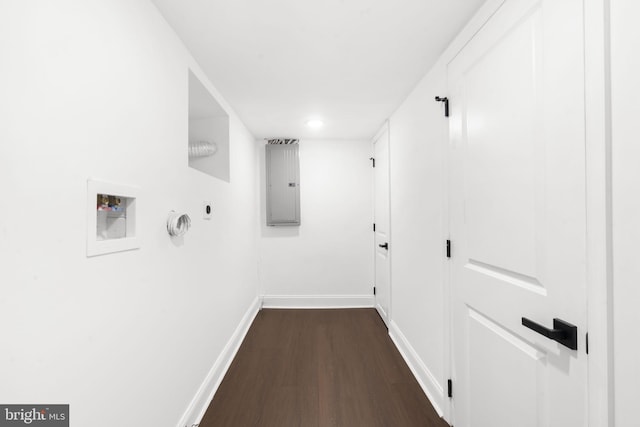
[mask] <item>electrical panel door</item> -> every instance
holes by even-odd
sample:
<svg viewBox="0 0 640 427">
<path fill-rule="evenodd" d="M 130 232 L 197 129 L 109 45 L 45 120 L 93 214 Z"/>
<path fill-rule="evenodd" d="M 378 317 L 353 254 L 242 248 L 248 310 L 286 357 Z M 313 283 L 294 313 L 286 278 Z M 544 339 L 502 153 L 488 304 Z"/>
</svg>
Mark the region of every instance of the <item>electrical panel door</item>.
<svg viewBox="0 0 640 427">
<path fill-rule="evenodd" d="M 272 226 L 283 226 L 300 225 L 300 202 L 299 179 L 299 144 L 266 144 L 266 167 L 267 189 L 266 193 L 267 225 Z"/>
</svg>

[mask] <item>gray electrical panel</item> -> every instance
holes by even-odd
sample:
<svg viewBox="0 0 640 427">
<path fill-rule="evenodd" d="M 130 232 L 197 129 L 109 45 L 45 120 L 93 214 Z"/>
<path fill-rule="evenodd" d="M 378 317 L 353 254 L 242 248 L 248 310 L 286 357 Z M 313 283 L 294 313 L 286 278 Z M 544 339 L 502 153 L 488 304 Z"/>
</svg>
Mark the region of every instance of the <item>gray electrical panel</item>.
<svg viewBox="0 0 640 427">
<path fill-rule="evenodd" d="M 266 179 L 267 183 L 266 196 L 266 217 L 268 226 L 295 226 L 300 225 L 300 201 L 299 178 L 299 144 L 266 144 Z"/>
</svg>

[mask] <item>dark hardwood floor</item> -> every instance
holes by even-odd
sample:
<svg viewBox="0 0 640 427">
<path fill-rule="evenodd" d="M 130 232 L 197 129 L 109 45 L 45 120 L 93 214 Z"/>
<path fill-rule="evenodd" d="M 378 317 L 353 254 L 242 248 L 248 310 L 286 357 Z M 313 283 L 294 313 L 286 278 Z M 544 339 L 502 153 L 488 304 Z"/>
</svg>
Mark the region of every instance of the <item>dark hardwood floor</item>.
<svg viewBox="0 0 640 427">
<path fill-rule="evenodd" d="M 323 426 L 447 427 L 446 423 L 439 418 L 391 340 L 382 321 L 374 309 L 316 310 L 265 310 L 258 314 L 203 419 L 199 427 L 230 426 L 234 427 L 255 426 L 281 427 L 298 426 Z"/>
</svg>

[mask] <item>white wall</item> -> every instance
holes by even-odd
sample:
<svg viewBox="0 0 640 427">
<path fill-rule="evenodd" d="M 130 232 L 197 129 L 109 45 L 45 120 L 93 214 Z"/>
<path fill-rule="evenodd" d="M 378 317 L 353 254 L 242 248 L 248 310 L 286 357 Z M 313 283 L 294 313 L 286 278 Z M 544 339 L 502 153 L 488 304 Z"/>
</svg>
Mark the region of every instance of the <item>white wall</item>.
<svg viewBox="0 0 640 427">
<path fill-rule="evenodd" d="M 203 76 L 184 47 L 148 0 L 32 1 L 11 0 L 0 2 L 0 179 L 3 194 L 0 200 L 0 261 L 3 275 L 0 284 L 0 403 L 70 403 L 71 425 L 96 427 L 131 426 L 176 426 L 210 369 L 257 296 L 258 170 L 255 141 L 235 115 L 231 114 L 231 184 L 224 182 L 187 167 L 187 98 L 188 66 Z M 88 177 L 139 187 L 138 216 L 139 250 L 86 258 L 86 190 Z M 193 216 L 193 226 L 182 242 L 169 239 L 164 224 L 170 209 L 185 210 Z M 200 214 L 202 200 L 213 200 L 214 220 L 204 221 Z"/>
<path fill-rule="evenodd" d="M 260 145 L 262 177 L 261 191 L 263 199 L 261 210 L 262 231 L 260 269 L 265 306 L 372 305 L 373 271 L 372 192 L 371 141 L 329 140 L 303 140 L 299 142 L 300 172 L 301 222 L 300 227 L 267 227 L 265 217 L 264 147 Z"/>
<path fill-rule="evenodd" d="M 429 396 L 436 407 L 442 411 L 446 383 L 444 364 L 444 309 L 445 305 L 443 275 L 445 230 L 444 217 L 444 151 L 447 134 L 447 123 L 442 105 L 434 101 L 435 95 L 446 96 L 446 78 L 445 67 L 438 63 L 422 80 L 390 119 L 390 157 L 392 257 L 392 320 L 390 333 L 398 345 L 413 362 L 415 372 L 425 387 Z"/>
<path fill-rule="evenodd" d="M 640 3 L 620 0 L 611 0 L 611 68 L 612 84 L 611 88 L 612 122 L 612 167 L 613 189 L 612 197 L 613 213 L 613 302 L 614 312 L 613 325 L 615 404 L 615 427 L 630 427 L 637 424 L 638 386 L 640 382 L 640 346 L 637 339 L 640 316 L 638 305 L 640 298 L 640 265 L 638 261 L 638 243 L 640 239 L 640 169 L 638 165 L 640 154 L 638 115 L 640 111 L 640 84 L 637 79 L 640 74 L 640 31 L 637 20 L 640 13 Z"/>
</svg>

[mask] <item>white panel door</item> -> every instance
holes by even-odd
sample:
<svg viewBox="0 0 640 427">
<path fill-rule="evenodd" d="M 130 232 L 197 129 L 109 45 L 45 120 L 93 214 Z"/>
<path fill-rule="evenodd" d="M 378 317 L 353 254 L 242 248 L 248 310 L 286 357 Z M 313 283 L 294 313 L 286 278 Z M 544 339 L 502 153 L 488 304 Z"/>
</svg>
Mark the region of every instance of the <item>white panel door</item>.
<svg viewBox="0 0 640 427">
<path fill-rule="evenodd" d="M 390 249 L 389 224 L 389 141 L 388 123 L 383 128 L 374 140 L 374 159 L 375 164 L 374 173 L 374 209 L 375 237 L 374 241 L 375 261 L 375 305 L 385 324 L 389 325 L 391 295 L 390 282 L 390 262 L 389 253 Z"/>
<path fill-rule="evenodd" d="M 448 65 L 450 107 L 452 284 L 453 342 L 453 422 L 456 427 L 586 427 L 586 379 L 587 357 L 585 352 L 586 304 L 585 165 L 583 47 L 583 16 L 581 0 L 507 0 Z M 555 317 L 577 326 L 577 350 L 573 350 L 523 325 L 523 316 L 551 330 Z"/>
</svg>

